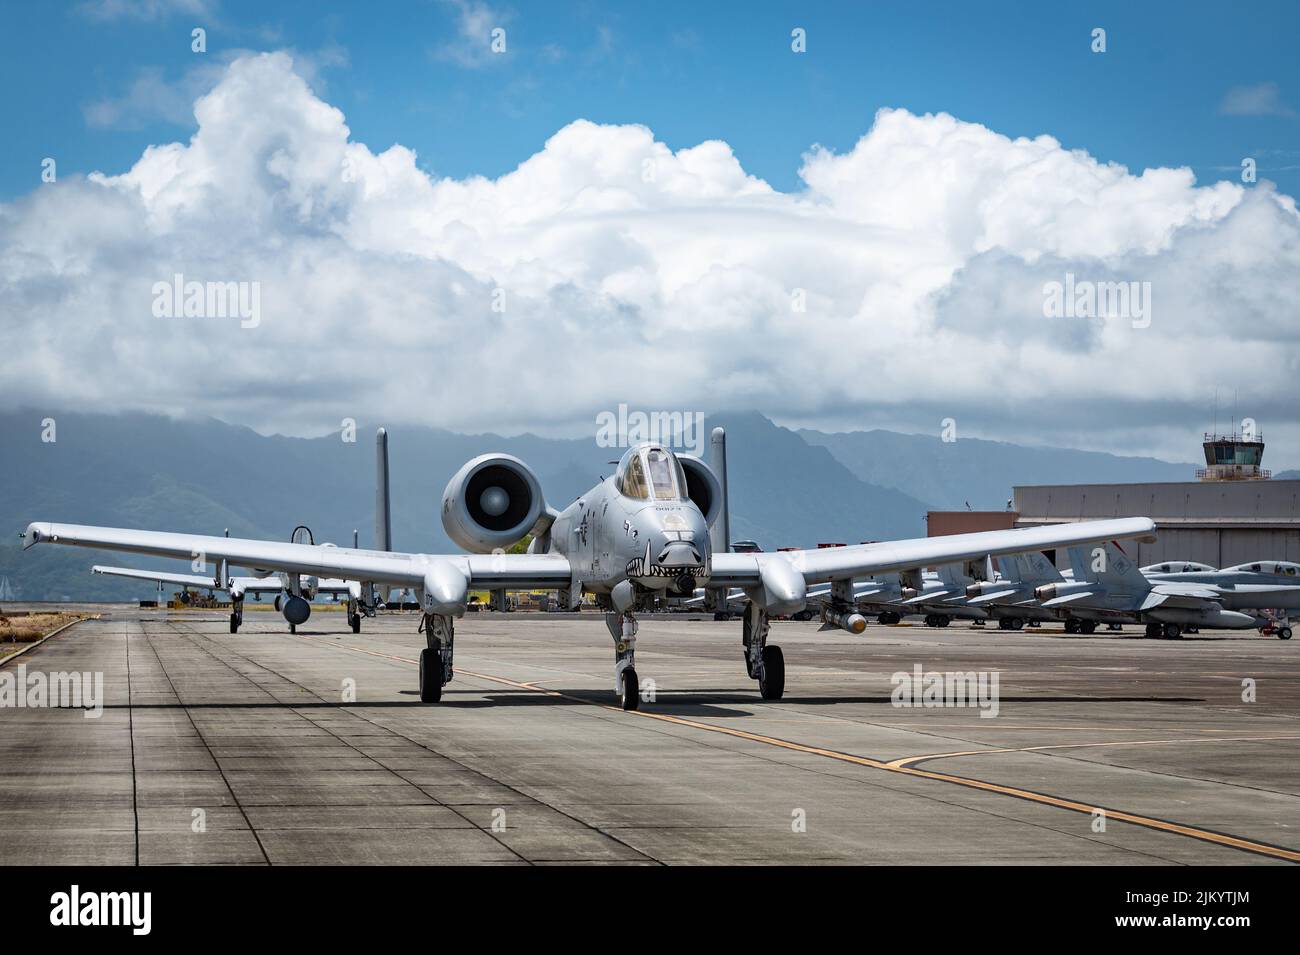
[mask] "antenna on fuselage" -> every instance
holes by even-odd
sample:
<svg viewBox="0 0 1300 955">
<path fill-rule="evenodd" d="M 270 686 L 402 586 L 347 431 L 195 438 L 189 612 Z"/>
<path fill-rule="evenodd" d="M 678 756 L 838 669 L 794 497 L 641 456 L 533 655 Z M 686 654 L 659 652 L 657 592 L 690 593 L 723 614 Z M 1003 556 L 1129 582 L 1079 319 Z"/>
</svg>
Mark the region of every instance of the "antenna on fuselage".
<svg viewBox="0 0 1300 955">
<path fill-rule="evenodd" d="M 715 427 L 711 434 L 709 463 L 721 487 L 721 504 L 718 517 L 710 531 L 711 549 L 714 553 L 730 552 L 729 507 L 728 492 L 725 430 L 721 427 Z"/>
</svg>

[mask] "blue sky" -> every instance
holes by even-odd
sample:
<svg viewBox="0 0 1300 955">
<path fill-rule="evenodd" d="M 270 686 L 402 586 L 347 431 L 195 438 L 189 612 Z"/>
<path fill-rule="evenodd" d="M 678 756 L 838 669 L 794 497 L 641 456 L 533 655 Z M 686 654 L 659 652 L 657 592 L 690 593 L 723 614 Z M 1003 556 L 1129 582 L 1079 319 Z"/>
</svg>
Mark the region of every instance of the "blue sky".
<svg viewBox="0 0 1300 955">
<path fill-rule="evenodd" d="M 594 415 L 618 406 L 672 410 L 760 410 L 784 424 L 936 433 L 951 418 L 965 435 L 1187 459 L 1210 424 L 1215 390 L 1269 435 L 1272 467 L 1300 464 L 1300 324 L 1294 318 L 1300 295 L 1300 3 L 1099 2 L 803 3 L 561 3 L 496 0 L 348 3 L 217 0 L 96 0 L 21 5 L 0 0 L 0 89 L 4 92 L 0 192 L 0 404 L 215 415 L 271 432 L 326 434 L 344 418 L 506 432 L 589 433 Z M 196 282 L 258 292 L 258 318 L 236 323 L 239 361 L 230 361 L 228 316 L 159 315 L 154 288 L 182 274 Z M 1049 288 L 1131 288 L 1146 306 L 1063 318 L 1043 311 Z M 489 51 L 493 27 L 505 29 L 505 54 Z M 1241 182 L 1245 157 L 1256 160 L 1258 183 Z M 206 29 L 206 53 L 191 52 L 193 28 Z M 41 183 L 44 158 L 57 161 L 57 182 Z M 806 31 L 806 53 L 791 51 L 794 29 Z M 1106 52 L 1093 53 L 1093 29 L 1105 29 Z M 358 361 L 358 343 L 387 361 Z"/>
<path fill-rule="evenodd" d="M 1138 170 L 1150 166 L 1192 166 L 1200 182 L 1236 177 L 1242 156 L 1256 157 L 1261 178 L 1272 178 L 1289 194 L 1300 192 L 1300 58 L 1300 4 L 1260 3 L 1241 8 L 1219 3 L 785 3 L 709 4 L 491 3 L 483 20 L 506 28 L 507 55 L 479 55 L 463 31 L 467 7 L 442 0 L 400 3 L 106 1 L 87 4 L 4 4 L 0 75 L 5 93 L 5 147 L 0 156 L 0 197 L 11 198 L 33 188 L 44 156 L 57 157 L 61 173 L 125 170 L 149 143 L 187 139 L 194 127 L 182 107 L 202 85 L 201 70 L 234 50 L 292 48 L 317 63 L 317 92 L 344 111 L 354 137 L 378 150 L 398 141 L 418 151 L 421 167 L 437 175 L 502 174 L 539 149 L 547 137 L 576 117 L 607 123 L 644 123 L 673 149 L 716 137 L 730 143 L 745 169 L 785 191 L 796 187 L 801 153 L 816 142 L 844 152 L 868 129 L 877 108 L 948 112 L 1011 136 L 1049 133 L 1065 145 Z M 190 52 L 191 27 L 207 29 L 208 54 Z M 806 28 L 808 53 L 790 52 L 790 30 Z M 1091 53 L 1090 30 L 1107 30 L 1107 52 Z"/>
</svg>

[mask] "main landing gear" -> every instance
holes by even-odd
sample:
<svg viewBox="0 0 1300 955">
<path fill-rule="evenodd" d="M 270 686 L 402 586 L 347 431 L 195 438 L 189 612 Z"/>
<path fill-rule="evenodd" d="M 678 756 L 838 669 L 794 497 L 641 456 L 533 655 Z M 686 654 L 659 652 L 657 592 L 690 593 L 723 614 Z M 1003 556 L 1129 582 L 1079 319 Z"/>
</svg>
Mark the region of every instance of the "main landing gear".
<svg viewBox="0 0 1300 955">
<path fill-rule="evenodd" d="M 999 629 L 1006 630 L 1019 630 L 1023 628 L 1025 622 L 1024 618 L 1018 617 L 1003 617 L 999 619 Z"/>
<path fill-rule="evenodd" d="M 360 608 L 360 602 L 349 599 L 347 605 L 348 622 L 353 633 L 357 634 L 361 632 L 361 620 L 362 616 Z"/>
<path fill-rule="evenodd" d="M 926 626 L 936 628 L 940 628 L 947 627 L 950 622 L 950 618 L 945 615 L 932 613 L 926 615 L 924 619 Z"/>
<path fill-rule="evenodd" d="M 230 633 L 237 633 L 239 628 L 242 623 L 243 603 L 242 599 L 232 601 L 232 611 L 230 615 Z"/>
<path fill-rule="evenodd" d="M 605 621 L 615 645 L 615 668 L 614 687 L 624 711 L 634 711 L 639 707 L 640 691 L 639 679 L 635 669 L 635 648 L 638 625 L 631 611 L 622 613 L 613 611 L 605 613 Z"/>
<path fill-rule="evenodd" d="M 419 659 L 419 684 L 421 701 L 427 703 L 440 702 L 444 685 L 453 679 L 453 660 L 454 626 L 452 616 L 425 613 L 420 628 L 426 635 L 427 647 L 421 651 Z"/>
<path fill-rule="evenodd" d="M 765 700 L 780 700 L 784 694 L 785 675 L 783 654 L 780 647 L 766 643 L 770 627 L 767 612 L 751 601 L 746 606 L 743 619 L 742 637 L 747 672 L 751 679 L 758 679 L 761 698 Z"/>
<path fill-rule="evenodd" d="M 883 611 L 878 615 L 877 620 L 880 625 L 891 625 L 900 623 L 902 618 L 900 614 L 892 611 Z"/>
<path fill-rule="evenodd" d="M 1168 623 L 1162 624 L 1157 622 L 1147 623 L 1145 630 L 1146 637 L 1153 639 L 1180 639 L 1182 635 L 1182 629 L 1178 624 L 1172 623 Z"/>
</svg>

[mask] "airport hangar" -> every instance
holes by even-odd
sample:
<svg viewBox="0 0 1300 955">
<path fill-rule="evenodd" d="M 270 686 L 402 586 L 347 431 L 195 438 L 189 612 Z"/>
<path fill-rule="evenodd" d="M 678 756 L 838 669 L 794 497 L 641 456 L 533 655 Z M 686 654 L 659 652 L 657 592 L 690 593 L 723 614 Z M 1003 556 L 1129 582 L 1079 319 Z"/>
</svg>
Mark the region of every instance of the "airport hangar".
<svg viewBox="0 0 1300 955">
<path fill-rule="evenodd" d="M 987 512 L 929 512 L 928 532 L 931 536 L 980 530 L 1036 526 L 1084 520 L 1138 516 L 1150 517 L 1157 523 L 1158 537 L 1154 543 L 1131 543 L 1139 548 L 1135 558 L 1140 567 L 1167 561 L 1197 561 L 1221 568 L 1263 560 L 1300 561 L 1300 480 L 1272 480 L 1269 472 L 1260 468 L 1263 440 L 1247 440 L 1237 435 L 1205 435 L 1206 467 L 1196 471 L 1195 480 L 1184 482 L 1015 486 L 1010 510 Z M 1059 567 L 1069 566 L 1065 553 L 1053 555 Z"/>
</svg>

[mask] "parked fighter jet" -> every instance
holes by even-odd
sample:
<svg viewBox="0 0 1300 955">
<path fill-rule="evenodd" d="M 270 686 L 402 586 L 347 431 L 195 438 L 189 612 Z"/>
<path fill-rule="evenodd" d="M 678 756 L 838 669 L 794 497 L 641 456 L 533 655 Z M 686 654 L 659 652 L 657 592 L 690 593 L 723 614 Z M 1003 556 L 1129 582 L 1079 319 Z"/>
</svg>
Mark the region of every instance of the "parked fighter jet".
<svg viewBox="0 0 1300 955">
<path fill-rule="evenodd" d="M 985 610 L 991 618 L 998 619 L 999 629 L 1020 630 L 1028 621 L 1040 622 L 1058 619 L 1057 612 L 1040 607 L 1035 592 L 1037 588 L 1049 584 L 1063 582 L 1064 578 L 1049 559 L 1041 551 L 1005 556 L 996 559 L 1001 572 L 999 577 L 992 580 L 975 581 L 966 587 L 968 605 Z M 1078 621 L 1071 618 L 1066 623 L 1068 631 L 1094 633 L 1097 624 L 1095 620 Z M 1071 628 L 1071 619 L 1080 626 Z"/>
<path fill-rule="evenodd" d="M 1150 579 L 1168 584 L 1202 585 L 1212 591 L 1225 608 L 1241 611 L 1281 610 L 1285 611 L 1273 629 L 1279 639 L 1290 639 L 1292 635 L 1288 611 L 1300 609 L 1300 564 L 1283 561 L 1256 561 L 1219 570 L 1203 565 L 1192 567 L 1185 563 L 1155 565 L 1157 571 L 1146 573 Z"/>
<path fill-rule="evenodd" d="M 1172 582 L 1147 578 L 1116 544 L 1107 540 L 1090 553 L 1077 546 L 1068 549 L 1073 572 L 1073 580 L 1045 584 L 1036 588 L 1035 593 L 1043 608 L 1058 611 L 1063 618 L 1084 621 L 1133 621 L 1146 624 L 1148 637 L 1179 638 L 1185 626 L 1209 626 L 1238 629 L 1254 627 L 1260 622 L 1256 616 L 1225 609 L 1221 596 L 1205 584 Z"/>
<path fill-rule="evenodd" d="M 932 627 L 947 627 L 953 618 L 977 621 L 981 625 L 989 616 L 987 609 L 970 605 L 967 588 L 978 579 L 993 578 L 992 566 L 986 561 L 971 561 L 961 564 L 951 563 L 938 566 L 933 576 L 921 578 L 921 586 L 901 586 L 900 599 L 896 605 L 902 612 L 923 613 L 926 625 Z"/>
<path fill-rule="evenodd" d="M 1156 525 L 1147 518 L 1109 520 L 790 552 L 740 554 L 714 551 L 710 531 L 719 518 L 720 482 L 703 460 L 654 444 L 639 444 L 625 452 L 615 472 L 560 512 L 547 506 L 535 474 L 524 462 L 508 454 L 486 454 L 469 461 L 448 481 L 440 508 L 445 531 L 468 555 L 410 554 L 35 521 L 26 528 L 23 547 L 54 543 L 190 559 L 196 553 L 217 564 L 222 579 L 229 563 L 297 575 L 331 576 L 418 589 L 427 644 L 420 656 L 420 699 L 434 703 L 453 674 L 454 621 L 465 614 L 471 589 L 560 589 L 564 603 L 573 608 L 587 591 L 603 606 L 615 650 L 615 686 L 625 710 L 638 707 L 639 683 L 635 667 L 636 613 L 664 592 L 689 597 L 697 586 L 744 589 L 749 599 L 741 628 L 745 664 L 765 700 L 783 696 L 785 677 L 782 651 L 768 642 L 770 616 L 803 611 L 809 586 L 829 582 L 833 586 L 824 618 L 853 632 L 853 581 L 884 572 L 1025 551 L 1136 537 L 1152 538 Z M 534 537 L 527 554 L 500 552 L 529 533 Z"/>
</svg>

